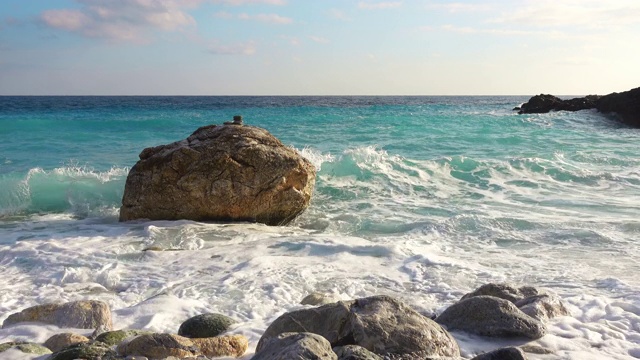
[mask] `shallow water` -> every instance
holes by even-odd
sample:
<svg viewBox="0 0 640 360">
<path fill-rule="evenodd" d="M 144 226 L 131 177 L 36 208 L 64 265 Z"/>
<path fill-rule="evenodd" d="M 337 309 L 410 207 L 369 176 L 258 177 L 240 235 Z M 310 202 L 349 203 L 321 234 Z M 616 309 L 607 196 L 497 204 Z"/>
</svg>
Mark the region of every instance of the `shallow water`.
<svg viewBox="0 0 640 360">
<path fill-rule="evenodd" d="M 251 340 L 247 360 L 267 325 L 285 311 L 300 308 L 300 299 L 316 290 L 343 300 L 384 293 L 398 297 L 426 313 L 440 312 L 464 294 L 485 283 L 503 281 L 546 288 L 560 294 L 573 315 L 550 321 L 549 335 L 532 343 L 553 351 L 553 355 L 529 355 L 533 359 L 640 359 L 640 256 L 640 154 L 637 149 L 640 131 L 620 126 L 611 118 L 593 111 L 516 116 L 510 109 L 527 98 L 507 97 L 122 97 L 0 97 L 0 279 L 0 320 L 28 306 L 55 301 L 99 299 L 111 304 L 115 327 L 175 332 L 184 319 L 203 312 L 221 312 L 239 320 L 232 332 L 244 334 Z M 310 159 L 319 170 L 311 207 L 289 227 L 270 227 L 258 224 L 209 224 L 186 221 L 116 222 L 126 176 L 142 148 L 183 139 L 200 126 L 229 120 L 240 113 L 248 124 L 263 127 Z M 43 342 L 59 329 L 53 326 L 20 325 L 0 330 L 0 341 L 25 340 Z M 523 344 L 517 340 L 495 340 L 454 333 L 466 357 L 507 344 Z M 141 251 L 153 245 L 176 251 Z"/>
</svg>

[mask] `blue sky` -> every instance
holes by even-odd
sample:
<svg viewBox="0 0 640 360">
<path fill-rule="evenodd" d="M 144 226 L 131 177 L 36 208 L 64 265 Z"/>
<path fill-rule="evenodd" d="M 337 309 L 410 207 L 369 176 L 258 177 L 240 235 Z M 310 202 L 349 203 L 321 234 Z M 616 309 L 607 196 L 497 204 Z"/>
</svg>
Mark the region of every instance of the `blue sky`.
<svg viewBox="0 0 640 360">
<path fill-rule="evenodd" d="M 0 95 L 466 95 L 603 94 L 640 87 L 640 0 L 545 0 L 477 1 L 269 0 L 1 0 L 0 5 Z"/>
</svg>

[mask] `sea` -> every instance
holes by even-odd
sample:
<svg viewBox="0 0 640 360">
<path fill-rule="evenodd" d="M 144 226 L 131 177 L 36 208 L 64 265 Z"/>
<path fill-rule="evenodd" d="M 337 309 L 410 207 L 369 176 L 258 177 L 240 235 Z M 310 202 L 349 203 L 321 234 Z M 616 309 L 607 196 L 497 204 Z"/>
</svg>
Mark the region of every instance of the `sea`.
<svg viewBox="0 0 640 360">
<path fill-rule="evenodd" d="M 454 331 L 464 359 L 504 346 L 530 345 L 547 354 L 528 353 L 529 359 L 640 359 L 640 130 L 621 125 L 613 115 L 589 111 L 519 115 L 511 109 L 527 100 L 529 96 L 319 97 L 0 97 L 0 324 L 12 313 L 40 304 L 88 299 L 102 300 L 111 306 L 114 327 L 176 333 L 181 323 L 189 317 L 208 312 L 222 313 L 238 321 L 228 332 L 247 336 L 250 348 L 242 359 L 250 359 L 261 334 L 274 319 L 288 311 L 310 307 L 299 303 L 307 295 L 318 291 L 337 301 L 383 294 L 397 297 L 424 314 L 437 314 L 477 287 L 492 282 L 532 286 L 558 294 L 572 315 L 549 320 L 547 335 L 538 340 L 481 337 Z M 255 223 L 208 223 L 189 221 L 117 221 L 126 177 L 142 149 L 184 139 L 199 127 L 231 120 L 234 115 L 242 115 L 246 125 L 262 127 L 311 161 L 317 169 L 316 186 L 309 208 L 291 224 L 273 227 Z M 43 342 L 55 333 L 71 331 L 89 335 L 92 329 L 60 329 L 53 325 L 26 323 L 0 329 L 0 343 L 10 341 Z M 0 355 L 4 359 L 46 359 L 11 351 Z"/>
</svg>

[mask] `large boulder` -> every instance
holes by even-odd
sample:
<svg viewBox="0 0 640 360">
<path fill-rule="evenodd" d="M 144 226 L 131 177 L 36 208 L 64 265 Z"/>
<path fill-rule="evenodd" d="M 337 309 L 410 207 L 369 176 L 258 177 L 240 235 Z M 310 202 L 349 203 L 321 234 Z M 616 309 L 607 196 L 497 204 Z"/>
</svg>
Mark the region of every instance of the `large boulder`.
<svg viewBox="0 0 640 360">
<path fill-rule="evenodd" d="M 544 323 L 548 320 L 555 317 L 571 315 L 560 298 L 555 295 L 544 290 L 529 286 L 515 287 L 514 285 L 502 283 L 488 283 L 465 295 L 460 299 L 463 300 L 477 296 L 491 296 L 510 301 L 512 303 L 524 313 L 535 319 Z"/>
<path fill-rule="evenodd" d="M 58 304 L 47 304 L 34 306 L 26 309 L 18 313 L 11 314 L 3 323 L 3 327 L 22 322 L 41 322 L 56 325 L 60 327 L 72 328 L 93 329 L 102 326 L 108 329 L 112 329 L 112 321 L 110 309 L 108 305 L 102 301 L 88 300 L 84 300 Z"/>
<path fill-rule="evenodd" d="M 425 356 L 444 356 L 454 357 L 460 355 L 458 345 L 451 335 L 438 324 L 399 301 L 388 296 L 375 296 L 371 297 L 325 305 L 314 309 L 305 309 L 283 314 L 268 327 L 259 342 L 255 352 L 259 352 L 268 340 L 282 333 L 295 332 L 308 332 L 318 334 L 327 339 L 332 346 L 357 345 L 380 355 L 421 353 Z"/>
<path fill-rule="evenodd" d="M 209 125 L 198 129 L 186 139 L 170 144 L 145 149 L 139 154 L 140 159 L 132 168 L 127 178 L 120 213 L 120 220 L 125 221 L 137 219 L 164 220 L 188 219 L 198 221 L 255 221 L 271 225 L 286 224 L 303 211 L 309 204 L 315 182 L 316 171 L 313 165 L 292 148 L 286 146 L 264 129 L 241 125 Z"/>
<path fill-rule="evenodd" d="M 482 295 L 467 298 L 456 303 L 445 310 L 441 315 L 436 318 L 436 322 L 443 325 L 449 330 L 459 330 L 483 336 L 502 337 L 526 337 L 532 339 L 542 338 L 546 333 L 546 328 L 543 323 L 527 315 L 521 311 L 510 301 L 491 296 Z"/>
</svg>

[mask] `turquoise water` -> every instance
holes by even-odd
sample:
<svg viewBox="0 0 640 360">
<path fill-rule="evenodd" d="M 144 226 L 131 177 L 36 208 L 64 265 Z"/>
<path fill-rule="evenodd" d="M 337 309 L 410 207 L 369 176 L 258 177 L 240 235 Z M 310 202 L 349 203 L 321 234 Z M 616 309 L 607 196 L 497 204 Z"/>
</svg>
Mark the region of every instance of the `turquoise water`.
<svg viewBox="0 0 640 360">
<path fill-rule="evenodd" d="M 286 309 L 295 309 L 300 299 L 310 291 L 323 291 L 344 299 L 383 293 L 398 296 L 428 311 L 436 311 L 487 281 L 505 281 L 544 287 L 558 293 L 573 311 L 574 319 L 556 323 L 539 345 L 555 350 L 558 359 L 633 358 L 640 356 L 640 277 L 640 248 L 640 130 L 620 126 L 612 116 L 590 111 L 518 115 L 510 109 L 528 99 L 524 97 L 0 97 L 0 277 L 12 280 L 0 286 L 0 315 L 43 301 L 99 297 L 110 303 L 122 325 L 167 331 L 180 321 L 170 317 L 154 320 L 134 309 L 159 310 L 143 301 L 153 295 L 170 293 L 177 297 L 161 309 L 191 314 L 194 300 L 203 308 L 229 312 L 241 321 L 240 329 L 254 344 L 272 319 Z M 243 115 L 246 124 L 264 128 L 311 160 L 319 170 L 311 206 L 288 227 L 274 228 L 253 224 L 206 224 L 187 222 L 152 222 L 118 223 L 117 217 L 126 176 L 142 149 L 183 139 L 201 126 L 230 120 L 236 114 Z M 456 335 L 466 357 L 487 349 L 487 342 Z M 140 252 L 149 245 L 184 251 L 151 254 Z M 0 331 L 0 340 L 14 335 Z"/>
<path fill-rule="evenodd" d="M 0 101 L 0 212 L 3 216 L 53 212 L 76 212 L 81 217 L 101 208 L 119 206 L 126 174 L 143 148 L 183 139 L 199 126 L 227 121 L 235 114 L 243 114 L 246 123 L 266 128 L 286 144 L 330 162 L 321 166 L 317 197 L 347 201 L 356 192 L 385 195 L 434 197 L 438 189 L 430 189 L 428 178 L 438 171 L 448 172 L 458 202 L 446 204 L 434 202 L 434 206 L 454 206 L 462 200 L 475 201 L 502 194 L 527 204 L 539 202 L 547 193 L 569 187 L 571 192 L 608 191 L 611 197 L 633 195 L 640 185 L 637 143 L 640 131 L 618 126 L 614 121 L 594 112 L 517 115 L 510 108 L 527 99 L 514 97 L 88 97 L 2 97 Z M 544 206 L 592 211 L 597 207 L 604 212 L 625 212 L 625 206 L 616 206 L 615 201 L 592 204 L 586 199 L 558 199 Z M 511 188 L 537 192 L 541 199 L 525 198 L 508 192 Z M 340 179 L 352 182 L 352 186 L 331 186 Z M 419 212 L 429 212 L 422 206 L 413 210 Z M 372 193 L 379 185 L 381 194 Z"/>
</svg>

